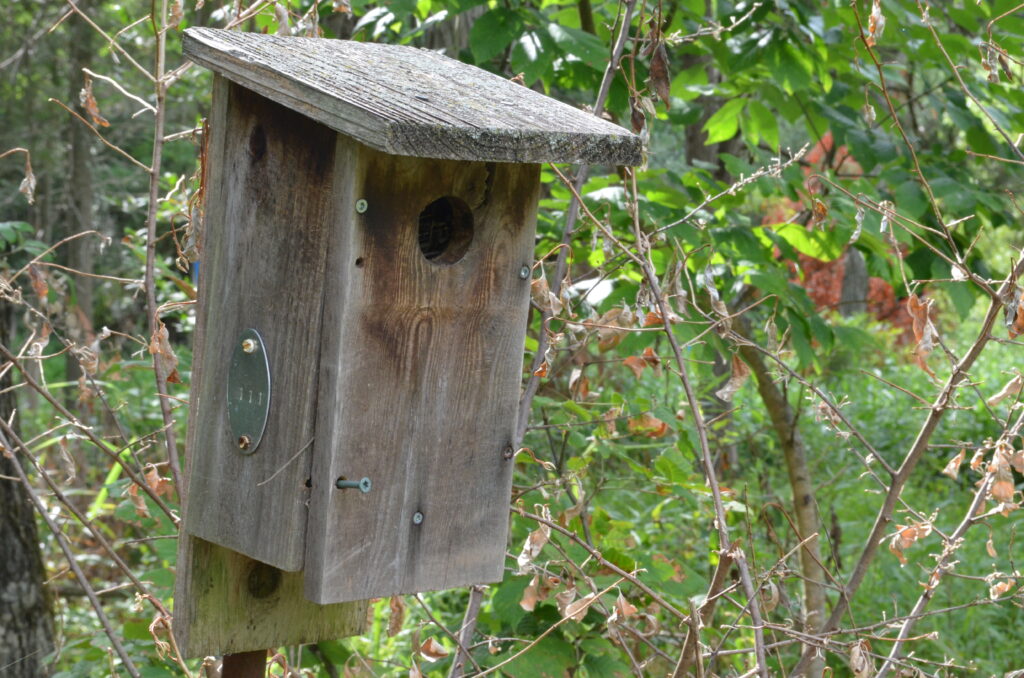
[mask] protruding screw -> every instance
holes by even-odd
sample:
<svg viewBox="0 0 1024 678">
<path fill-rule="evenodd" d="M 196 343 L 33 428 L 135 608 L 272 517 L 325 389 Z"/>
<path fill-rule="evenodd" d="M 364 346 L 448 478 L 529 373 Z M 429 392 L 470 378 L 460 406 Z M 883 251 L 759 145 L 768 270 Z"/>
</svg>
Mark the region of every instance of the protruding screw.
<svg viewBox="0 0 1024 678">
<path fill-rule="evenodd" d="M 335 485 L 337 489 L 358 489 L 363 493 L 369 493 L 372 488 L 372 482 L 368 477 L 364 477 L 359 480 L 348 480 L 340 478 L 336 481 Z"/>
<path fill-rule="evenodd" d="M 519 275 L 520 279 L 525 280 L 530 277 L 531 268 L 527 265 L 523 265 L 519 271 Z"/>
<path fill-rule="evenodd" d="M 243 339 L 242 345 L 242 349 L 245 353 L 250 354 L 255 352 L 257 345 L 255 340 L 251 338 Z"/>
<path fill-rule="evenodd" d="M 368 202 L 364 199 L 358 199 L 355 204 L 355 208 L 357 213 L 362 214 L 366 212 L 368 208 Z"/>
<path fill-rule="evenodd" d="M 416 511 L 413 515 L 412 520 L 413 524 L 418 525 L 422 524 L 424 519 L 423 513 Z"/>
<path fill-rule="evenodd" d="M 252 443 L 251 436 L 243 434 L 239 437 L 237 442 L 238 446 L 241 450 L 245 450 L 249 449 Z"/>
</svg>

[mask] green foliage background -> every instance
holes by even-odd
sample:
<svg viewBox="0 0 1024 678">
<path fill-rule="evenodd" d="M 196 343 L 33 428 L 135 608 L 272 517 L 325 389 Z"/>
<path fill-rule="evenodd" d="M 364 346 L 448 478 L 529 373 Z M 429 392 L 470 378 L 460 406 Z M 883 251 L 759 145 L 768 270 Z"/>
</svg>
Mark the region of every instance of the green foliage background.
<svg viewBox="0 0 1024 678">
<path fill-rule="evenodd" d="M 709 328 L 709 287 L 732 308 L 762 301 L 747 317 L 762 345 L 786 335 L 786 364 L 831 395 L 890 463 L 899 463 L 924 415 L 920 402 L 871 375 L 929 399 L 938 389 L 890 327 L 864 315 L 846 319 L 813 303 L 794 264 L 801 254 L 834 261 L 852 246 L 863 254 L 869 271 L 904 297 L 912 291 L 935 300 L 940 337 L 955 356 L 972 344 L 986 301 L 969 283 L 952 281 L 950 243 L 934 235 L 940 225 L 879 89 L 880 76 L 946 223 L 970 270 L 983 278 L 1003 278 L 1021 243 L 1016 192 L 1024 173 L 999 131 L 1024 132 L 1023 12 L 1014 0 L 925 2 L 885 0 L 877 70 L 859 37 L 872 6 L 843 0 L 672 0 L 639 5 L 621 68 L 610 89 L 606 114 L 627 128 L 640 116 L 648 164 L 636 173 L 637 207 L 659 277 L 679 270 L 693 307 L 676 304 L 684 321 L 674 327 L 706 409 L 722 416 L 712 428 L 721 481 L 730 489 L 727 519 L 760 576 L 798 543 L 788 522 L 792 498 L 777 439 L 752 382 L 727 407 L 712 397 L 726 378 L 732 347 Z M 585 498 L 585 509 L 566 526 L 684 612 L 701 601 L 718 558 L 713 510 L 680 383 L 666 370 L 636 375 L 620 362 L 649 348 L 669 362 L 663 333 L 633 333 L 607 353 L 579 332 L 556 347 L 534 403 L 525 445 L 551 468 L 519 456 L 514 500 L 529 512 L 542 503 L 557 517 Z M 325 36 L 436 47 L 436 28 L 459 17 L 469 26 L 449 54 L 575 105 L 591 105 L 607 65 L 623 6 L 612 2 L 398 0 L 382 3 L 353 0 L 349 14 L 319 2 L 320 28 Z M 31 39 L 27 54 L 0 71 L 0 151 L 19 145 L 31 149 L 39 201 L 30 208 L 18 192 L 24 169 L 16 158 L 0 164 L 0 230 L 5 278 L 66 234 L 68 125 L 79 124 L 51 102 L 81 88 L 79 74 L 68 74 L 68 23 L 33 40 L 60 12 L 42 1 L 0 8 L 0 60 Z M 66 492 L 99 523 L 158 597 L 172 601 L 176 529 L 152 504 L 144 518 L 128 496 L 129 482 L 39 401 L 26 395 L 19 423 L 43 464 L 59 478 L 70 455 L 78 464 Z M 664 675 L 672 670 L 685 630 L 644 592 L 624 583 L 618 590 L 645 615 L 634 627 L 647 641 L 618 640 L 597 605 L 580 621 L 565 622 L 500 672 L 510 676 L 614 676 L 634 674 Z M 98 281 L 92 327 L 122 332 L 102 341 L 96 384 L 133 440 L 138 464 L 163 462 L 143 302 L 137 285 Z M 813 418 L 818 400 L 792 379 L 786 391 L 807 444 L 831 572 L 849 574 L 881 499 L 847 440 Z M 951 456 L 1001 433 L 990 414 L 1009 418 L 1009 402 L 988 411 L 983 401 L 1011 377 L 1018 345 L 1003 341 L 989 349 L 958 399 L 903 499 L 950 531 L 968 506 L 976 475 L 963 471 L 956 482 L 939 474 Z M 1019 667 L 1020 596 L 1007 604 L 965 607 L 923 620 L 915 632 L 937 634 L 912 646 L 918 658 L 995 676 Z M 147 176 L 94 142 L 94 216 L 110 243 L 97 251 L 96 272 L 128 278 L 143 277 Z M 535 523 L 512 514 L 507 576 L 487 590 L 479 621 L 475 662 L 494 667 L 562 618 L 553 596 L 526 612 L 519 603 L 534 573 L 518 574 L 515 557 Z M 401 632 L 388 636 L 389 601 L 375 602 L 367 634 L 289 653 L 316 675 L 328 675 L 324 661 L 379 675 L 408 675 L 417 641 L 430 637 L 455 650 L 412 597 Z M 652 306 L 640 272 L 584 222 L 571 239 L 570 282 L 608 280 L 610 292 L 598 301 L 577 292 L 568 301 L 581 320 L 624 306 L 644 315 Z M 85 600 L 76 594 L 51 537 L 43 533 L 59 625 L 58 677 L 107 675 L 117 663 Z M 986 574 L 1016 571 L 1016 512 L 969 532 L 954 577 L 942 585 L 930 608 L 950 608 L 989 598 Z M 909 610 L 941 544 L 935 535 L 910 549 L 905 567 L 883 549 L 853 604 L 847 626 L 864 627 Z M 157 287 L 183 379 L 170 395 L 187 400 L 193 316 L 186 302 L 192 289 L 170 235 L 159 242 Z M 166 145 L 159 228 L 163 236 L 191 218 L 198 147 L 187 135 Z M 104 598 L 144 676 L 178 675 L 181 670 L 155 650 L 151 610 L 121 589 Z M 93 83 L 107 138 L 138 159 L 152 154 L 152 118 L 99 80 Z M 597 167 L 583 189 L 584 200 L 624 244 L 633 247 L 630 182 L 614 167 Z M 556 537 L 535 563 L 552 576 L 610 587 L 617 579 L 569 540 Z M 168 133 L 193 128 L 208 105 L 210 75 L 194 67 L 169 91 Z M 546 258 L 560 242 L 572 193 L 545 167 L 536 254 Z M 95 395 L 83 400 L 62 359 L 43 362 L 46 383 L 93 426 L 111 427 Z M 44 307 L 56 334 L 75 336 L 76 279 L 54 270 Z M 701 641 L 731 651 L 752 648 L 750 625 L 724 603 Z M 98 590 L 124 581 L 84 531 L 69 519 L 65 527 Z M 795 559 L 773 571 L 783 601 L 767 618 L 783 626 L 800 618 L 800 580 Z M 92 67 L 146 98 L 146 80 L 98 38 Z M 151 6 L 96 1 L 87 6 L 95 21 L 112 33 L 127 27 Z M 459 628 L 468 592 L 424 593 L 424 605 L 449 629 Z M 226 9 L 185 4 L 183 22 L 168 33 L 172 63 L 178 60 L 181 28 L 223 23 Z M 655 96 L 647 47 L 660 39 L 669 58 L 668 103 Z M 145 64 L 153 32 L 147 21 L 126 29 L 119 38 Z M 890 200 L 906 228 L 892 229 L 903 255 L 896 256 L 875 206 Z M 279 3 L 295 32 L 309 31 L 310 0 Z M 732 652 L 716 658 L 717 675 L 739 675 L 752 666 L 751 654 Z M 627 419 L 646 414 L 669 424 L 667 436 L 630 434 Z M 824 149 L 825 161 L 766 172 L 807 146 Z M 282 30 L 282 13 L 268 5 L 244 30 Z M 769 655 L 773 675 L 793 666 L 800 646 L 783 645 Z M 808 230 L 812 171 L 828 216 Z M 18 308 L 15 346 L 26 340 L 41 320 Z M 525 359 L 529 366 L 541 330 L 539 309 L 533 309 Z M 842 645 L 825 656 L 835 675 L 851 675 Z M 1005 71 L 984 70 L 989 43 L 1005 51 Z M 887 652 L 885 625 L 842 638 L 871 637 L 878 653 Z M 424 674 L 446 675 L 451 657 L 432 664 L 418 660 Z M 577 366 L 589 382 L 590 397 L 582 398 L 570 377 Z M 939 349 L 930 360 L 941 381 L 951 372 Z M 861 170 L 833 164 L 843 146 Z M 927 674 L 957 675 L 964 670 L 921 664 Z M 923 7 L 942 40 L 938 44 L 922 20 Z M 185 407 L 175 421 L 184 440 Z M 621 417 L 611 433 L 602 417 Z M 863 206 L 863 230 L 851 244 Z M 43 353 L 61 349 L 55 335 Z M 764 334 L 770 318 L 779 335 Z M 788 224 L 772 221 L 781 208 Z"/>
</svg>

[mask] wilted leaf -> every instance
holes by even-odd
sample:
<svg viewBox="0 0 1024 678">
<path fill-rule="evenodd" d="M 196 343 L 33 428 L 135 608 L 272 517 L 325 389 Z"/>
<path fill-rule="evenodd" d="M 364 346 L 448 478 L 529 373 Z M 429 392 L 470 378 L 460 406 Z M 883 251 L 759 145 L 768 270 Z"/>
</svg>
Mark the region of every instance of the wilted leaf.
<svg viewBox="0 0 1024 678">
<path fill-rule="evenodd" d="M 637 608 L 633 605 L 619 592 L 613 608 L 613 612 L 608 621 L 610 623 L 627 618 L 637 613 Z"/>
<path fill-rule="evenodd" d="M 738 391 L 750 376 L 750 370 L 746 363 L 741 360 L 738 355 L 733 355 L 732 360 L 732 371 L 731 376 L 724 386 L 718 390 L 715 394 L 719 399 L 726 401 L 731 401 L 736 392 Z"/>
<path fill-rule="evenodd" d="M 931 299 L 923 301 L 915 294 L 910 294 L 907 303 L 907 309 L 912 319 L 913 332 L 917 343 L 914 350 L 915 359 L 918 365 L 927 373 L 934 378 L 935 374 L 927 364 L 926 359 L 933 349 L 938 336 L 930 317 L 930 311 L 933 303 Z"/>
<path fill-rule="evenodd" d="M 992 396 L 986 401 L 989 407 L 994 407 L 1007 398 L 1018 395 L 1024 385 L 1024 377 L 1019 373 L 1008 381 L 1000 391 Z"/>
<path fill-rule="evenodd" d="M 38 298 L 45 303 L 49 290 L 45 275 L 36 265 L 33 264 L 28 267 L 28 271 L 30 278 L 33 290 Z"/>
<path fill-rule="evenodd" d="M 543 311 L 555 316 L 559 315 L 563 309 L 563 304 L 551 291 L 543 271 L 541 277 L 534 279 L 531 283 L 531 297 L 534 303 Z"/>
<path fill-rule="evenodd" d="M 814 198 L 812 202 L 811 226 L 817 226 L 823 223 L 827 217 L 829 211 L 827 206 L 821 199 Z"/>
<path fill-rule="evenodd" d="M 449 655 L 449 651 L 442 646 L 434 637 L 429 637 L 419 648 L 419 654 L 428 661 L 433 662 L 446 657 Z"/>
<path fill-rule="evenodd" d="M 927 522 L 916 522 L 910 525 L 897 525 L 897 530 L 890 540 L 889 550 L 900 560 L 901 565 L 905 565 L 907 561 L 904 555 L 904 551 L 919 540 L 929 535 L 932 530 L 931 524 Z"/>
<path fill-rule="evenodd" d="M 668 424 L 649 413 L 645 413 L 637 417 L 630 418 L 627 423 L 627 430 L 634 435 L 638 435 L 650 438 L 658 438 L 662 437 L 668 433 Z"/>
<path fill-rule="evenodd" d="M 406 605 L 402 596 L 397 595 L 393 595 L 390 599 L 389 603 L 390 613 L 387 632 L 388 637 L 393 637 L 399 633 L 403 625 L 406 612 Z"/>
<path fill-rule="evenodd" d="M 644 369 L 647 365 L 646 361 L 642 358 L 638 356 L 629 356 L 623 360 L 623 364 L 631 369 L 635 373 L 636 378 L 640 378 Z"/>
<path fill-rule="evenodd" d="M 598 338 L 598 349 L 603 352 L 610 350 L 619 344 L 628 333 L 628 328 L 632 327 L 635 319 L 633 313 L 627 308 L 613 308 L 600 316 L 593 324 L 597 326 Z"/>
<path fill-rule="evenodd" d="M 653 89 L 664 103 L 666 108 L 670 107 L 670 83 L 669 68 L 667 52 L 663 44 L 659 42 L 653 53 L 650 68 L 650 75 L 649 82 Z"/>
<path fill-rule="evenodd" d="M 154 357 L 154 365 L 158 375 L 168 383 L 180 383 L 180 378 L 176 368 L 178 360 L 170 344 L 168 331 L 164 323 L 160 322 L 152 335 L 148 350 Z"/>
<path fill-rule="evenodd" d="M 984 461 L 985 452 L 983 448 L 979 448 L 972 457 L 969 465 L 971 469 L 977 471 L 980 467 Z"/>
<path fill-rule="evenodd" d="M 870 643 L 866 640 L 860 640 L 851 647 L 850 652 L 850 668 L 855 678 L 870 678 L 875 675 L 875 668 L 873 659 L 870 653 Z"/>
<path fill-rule="evenodd" d="M 19 192 L 25 196 L 27 201 L 30 205 L 34 203 L 34 192 L 36 185 L 36 178 L 31 167 L 30 158 L 26 156 L 25 175 L 19 186 Z"/>
<path fill-rule="evenodd" d="M 776 609 L 781 599 L 781 593 L 777 584 L 773 581 L 769 580 L 762 588 L 761 593 L 762 613 L 769 613 Z"/>
<path fill-rule="evenodd" d="M 76 476 L 77 468 L 76 462 L 70 452 L 68 442 L 67 436 L 62 436 L 58 441 L 61 459 L 65 472 L 66 478 L 66 482 L 70 482 L 74 480 Z"/>
<path fill-rule="evenodd" d="M 566 606 L 562 613 L 564 617 L 573 619 L 575 621 L 580 621 L 584 618 L 589 607 L 596 601 L 597 597 L 594 592 Z"/>
<path fill-rule="evenodd" d="M 876 45 L 884 30 L 885 24 L 885 18 L 881 8 L 881 0 L 873 0 L 872 10 L 869 16 L 868 29 L 868 34 L 866 38 L 866 42 L 868 46 L 872 46 Z"/>
<path fill-rule="evenodd" d="M 333 0 L 333 11 L 343 13 L 351 13 L 351 9 L 350 0 Z"/>
<path fill-rule="evenodd" d="M 632 128 L 635 133 L 640 133 L 643 129 L 646 123 L 646 119 L 644 114 L 637 102 L 636 97 L 630 97 L 630 110 L 631 124 Z"/>
<path fill-rule="evenodd" d="M 855 243 L 859 240 L 863 228 L 863 224 L 865 217 L 865 211 L 863 206 L 858 206 L 855 217 L 855 229 L 849 241 L 851 245 Z M 872 115 L 873 113 L 873 107 L 872 110 Z"/>
<path fill-rule="evenodd" d="M 652 368 L 656 376 L 661 376 L 661 360 L 652 347 L 646 347 L 642 354 L 642 357 L 645 363 Z"/>
<path fill-rule="evenodd" d="M 958 477 L 959 469 L 965 458 L 966 452 L 966 448 L 960 450 L 958 454 L 950 460 L 941 472 L 955 481 Z"/>
<path fill-rule="evenodd" d="M 128 489 L 129 499 L 135 508 L 136 512 L 139 517 L 146 518 L 150 516 L 149 512 L 144 499 L 139 493 L 139 486 L 133 483 Z"/>
<path fill-rule="evenodd" d="M 79 94 L 79 98 L 81 107 L 90 117 L 95 125 L 102 127 L 109 127 L 109 122 L 101 115 L 92 90 L 92 79 L 88 74 L 84 74 L 84 85 Z"/>
<path fill-rule="evenodd" d="M 989 590 L 990 599 L 995 599 L 1005 594 L 1014 588 L 1016 584 L 1015 579 L 1010 578 L 1005 580 L 996 582 L 990 586 L 990 592 Z"/>
<path fill-rule="evenodd" d="M 545 360 L 541 364 L 535 371 L 534 369 L 533 375 L 538 377 L 543 378 L 547 376 L 549 368 L 549 363 Z"/>
<path fill-rule="evenodd" d="M 996 558 L 998 554 L 994 546 L 993 540 L 991 534 L 990 535 L 986 543 L 986 550 L 989 556 L 993 558 Z"/>
<path fill-rule="evenodd" d="M 423 678 L 423 675 L 417 664 L 414 659 L 410 669 L 408 678 Z"/>
<path fill-rule="evenodd" d="M 564 616 L 568 616 L 566 611 L 569 606 L 576 598 L 577 593 L 575 585 L 573 585 L 558 593 L 555 596 L 556 605 L 560 613 Z"/>
<path fill-rule="evenodd" d="M 170 14 L 168 23 L 168 27 L 172 29 L 177 29 L 180 25 L 184 17 L 183 7 L 181 0 L 175 0 L 171 5 L 169 12 Z"/>
<path fill-rule="evenodd" d="M 538 528 L 529 534 L 517 559 L 517 563 L 520 573 L 524 572 L 526 567 L 537 557 L 550 538 L 550 528 L 547 524 L 541 523 Z M 540 510 L 541 516 L 545 519 L 550 521 L 550 509 L 546 506 L 542 506 Z"/>
<path fill-rule="evenodd" d="M 169 496 L 173 494 L 174 490 L 173 484 L 170 478 L 160 476 L 159 472 L 156 466 L 149 464 L 144 473 L 144 479 L 146 483 L 157 496 Z"/>
<path fill-rule="evenodd" d="M 994 478 L 989 493 L 990 497 L 999 502 L 1004 503 L 1011 503 L 1015 492 L 1015 485 L 1011 471 L 1007 468 L 1000 468 L 994 471 Z"/>
</svg>

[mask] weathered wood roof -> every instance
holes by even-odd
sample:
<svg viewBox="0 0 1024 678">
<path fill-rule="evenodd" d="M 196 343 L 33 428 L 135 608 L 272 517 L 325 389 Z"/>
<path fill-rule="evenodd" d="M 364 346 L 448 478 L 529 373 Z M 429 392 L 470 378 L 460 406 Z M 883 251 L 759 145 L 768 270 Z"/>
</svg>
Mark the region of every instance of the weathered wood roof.
<svg viewBox="0 0 1024 678">
<path fill-rule="evenodd" d="M 622 128 L 498 76 L 431 51 L 409 47 L 326 39 L 288 37 L 193 27 L 185 32 L 183 51 L 188 58 L 237 83 L 380 151 L 400 155 L 482 161 L 539 163 L 549 162 L 641 164 L 641 139 Z"/>
</svg>

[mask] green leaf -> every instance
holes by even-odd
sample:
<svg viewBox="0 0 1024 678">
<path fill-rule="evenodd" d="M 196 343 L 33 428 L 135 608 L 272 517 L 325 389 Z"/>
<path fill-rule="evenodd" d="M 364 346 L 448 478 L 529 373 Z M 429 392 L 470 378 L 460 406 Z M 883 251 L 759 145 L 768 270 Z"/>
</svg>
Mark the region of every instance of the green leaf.
<svg viewBox="0 0 1024 678">
<path fill-rule="evenodd" d="M 737 133 L 739 124 L 739 116 L 747 101 L 742 98 L 736 98 L 727 102 L 707 120 L 703 128 L 708 135 L 705 145 L 717 143 L 729 140 Z"/>
<path fill-rule="evenodd" d="M 498 7 L 479 17 L 473 24 L 469 37 L 470 49 L 475 60 L 479 64 L 489 60 L 503 52 L 515 38 L 521 34 L 523 25 L 522 17 L 519 13 L 502 7 Z"/>
<path fill-rule="evenodd" d="M 546 28 L 548 33 L 562 51 L 578 58 L 592 68 L 603 71 L 609 57 L 608 47 L 596 36 L 579 29 L 563 26 L 556 23 L 549 23 Z"/>
<path fill-rule="evenodd" d="M 779 146 L 779 131 L 777 118 L 764 104 L 755 99 L 751 99 L 748 104 L 747 109 L 747 117 L 743 119 L 755 127 L 758 135 L 768 146 L 774 149 Z"/>
</svg>

